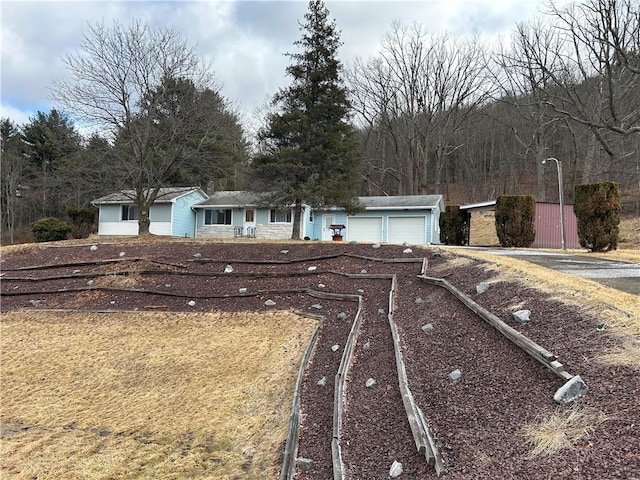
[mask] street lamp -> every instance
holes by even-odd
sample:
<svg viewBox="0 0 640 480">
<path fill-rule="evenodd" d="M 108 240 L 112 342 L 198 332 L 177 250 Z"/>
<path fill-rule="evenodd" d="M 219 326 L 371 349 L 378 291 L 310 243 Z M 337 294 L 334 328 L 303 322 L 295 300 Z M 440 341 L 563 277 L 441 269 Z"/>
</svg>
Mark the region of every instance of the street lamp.
<svg viewBox="0 0 640 480">
<path fill-rule="evenodd" d="M 562 249 L 566 250 L 565 222 L 564 213 L 563 191 L 562 168 L 562 162 L 554 157 L 550 157 L 541 161 L 543 165 L 548 161 L 553 161 L 556 163 L 558 175 L 559 200 L 560 208 L 561 232 L 561 239 Z"/>
</svg>

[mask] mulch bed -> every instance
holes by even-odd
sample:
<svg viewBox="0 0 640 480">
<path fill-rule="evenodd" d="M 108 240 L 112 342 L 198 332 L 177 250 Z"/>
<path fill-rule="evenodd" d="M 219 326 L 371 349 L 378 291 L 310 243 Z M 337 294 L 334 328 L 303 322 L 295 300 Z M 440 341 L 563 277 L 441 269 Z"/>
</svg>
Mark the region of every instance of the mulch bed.
<svg viewBox="0 0 640 480">
<path fill-rule="evenodd" d="M 341 445 L 346 474 L 349 479 L 385 479 L 394 460 L 402 463 L 404 472 L 399 478 L 436 479 L 434 471 L 416 451 L 398 387 L 393 344 L 387 316 L 390 279 L 351 278 L 345 274 L 394 274 L 397 280 L 394 319 L 397 324 L 410 387 L 433 432 L 447 469 L 445 478 L 458 479 L 509 478 L 640 479 L 639 376 L 633 369 L 604 365 L 596 357 L 621 341 L 607 332 L 596 331 L 597 319 L 530 286 L 499 277 L 484 294 L 475 293 L 477 283 L 497 276 L 475 261 L 456 262 L 451 254 L 417 248 L 406 254 L 403 247 L 301 242 L 270 244 L 172 242 L 99 243 L 94 251 L 88 245 L 43 246 L 2 254 L 2 312 L 23 309 L 145 310 L 162 311 L 263 311 L 286 308 L 326 317 L 302 389 L 301 426 L 298 456 L 314 460 L 310 471 L 298 470 L 296 479 L 332 479 L 331 446 L 333 415 L 334 378 L 358 305 L 353 301 L 311 297 L 308 290 L 363 296 L 362 324 L 348 378 Z M 580 374 L 590 388 L 588 395 L 568 406 L 554 404 L 553 395 L 563 382 L 495 331 L 441 288 L 419 281 L 422 256 L 429 259 L 428 275 L 443 277 L 487 309 L 556 355 L 571 374 Z M 521 430 L 525 424 L 548 415 L 577 407 L 606 414 L 608 419 L 571 450 L 550 456 L 533 457 Z M 531 310 L 531 323 L 519 327 L 510 319 L 513 306 Z M 461 379 L 453 383 L 447 375 L 456 368 L 462 371 Z M 416 262 L 389 263 L 382 260 L 416 258 Z M 57 276 L 64 278 L 39 281 L 17 280 Z M 32 265 L 49 265 L 43 269 L 17 270 Z M 9 295 L 18 292 L 54 291 L 58 292 Z M 373 388 L 364 386 L 368 378 L 377 380 Z M 433 330 L 425 333 L 421 326 L 431 322 Z M 114 259 L 112 263 L 78 263 Z M 325 386 L 317 385 L 322 376 L 327 378 Z M 338 313 L 346 313 L 347 320 L 339 320 Z M 264 306 L 267 300 L 275 301 L 275 306 Z M 234 272 L 223 273 L 228 264 Z"/>
</svg>

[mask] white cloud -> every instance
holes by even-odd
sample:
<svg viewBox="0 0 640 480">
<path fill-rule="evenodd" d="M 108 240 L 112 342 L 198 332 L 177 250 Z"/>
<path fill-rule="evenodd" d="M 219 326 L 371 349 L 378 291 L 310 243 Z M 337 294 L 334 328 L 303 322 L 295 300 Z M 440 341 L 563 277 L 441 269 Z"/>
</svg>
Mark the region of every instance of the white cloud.
<svg viewBox="0 0 640 480">
<path fill-rule="evenodd" d="M 154 27 L 170 27 L 180 32 L 204 60 L 212 61 L 216 77 L 223 85 L 222 93 L 238 105 L 247 117 L 279 88 L 289 83 L 284 71 L 290 60 L 283 54 L 296 51 L 295 41 L 300 37 L 299 25 L 307 8 L 307 0 L 273 1 L 246 0 L 149 2 L 145 1 L 1 1 L 0 25 L 2 34 L 1 78 L 2 114 L 22 123 L 38 110 L 46 111 L 55 107 L 50 99 L 49 87 L 56 78 L 62 78 L 66 73 L 62 57 L 80 48 L 82 33 L 89 26 L 103 21 L 107 26 L 116 19 L 125 24 L 137 18 Z M 418 21 L 428 33 L 446 30 L 458 35 L 476 30 L 487 35 L 508 34 L 517 21 L 524 21 L 536 12 L 544 0 L 455 0 L 385 1 L 329 0 L 327 4 L 331 17 L 336 19 L 343 43 L 339 54 L 346 65 L 358 55 L 366 59 L 378 51 L 381 38 L 391 28 L 391 21 L 395 19 L 407 24 Z"/>
</svg>

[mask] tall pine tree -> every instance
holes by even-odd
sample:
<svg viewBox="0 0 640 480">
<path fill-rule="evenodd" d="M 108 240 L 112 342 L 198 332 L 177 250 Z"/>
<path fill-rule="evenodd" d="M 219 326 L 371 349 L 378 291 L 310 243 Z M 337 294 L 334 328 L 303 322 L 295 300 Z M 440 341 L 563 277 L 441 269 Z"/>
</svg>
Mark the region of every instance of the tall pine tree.
<svg viewBox="0 0 640 480">
<path fill-rule="evenodd" d="M 267 116 L 267 125 L 259 134 L 261 153 L 252 160 L 252 172 L 256 180 L 255 188 L 272 192 L 272 202 L 283 207 L 293 205 L 294 210 L 292 239 L 299 239 L 302 204 L 306 203 L 316 208 L 326 206 L 340 206 L 351 212 L 357 208 L 357 192 L 356 171 L 359 164 L 360 146 L 353 126 L 349 123 L 350 105 L 347 90 L 341 77 L 342 65 L 336 56 L 341 43 L 335 22 L 328 19 L 329 12 L 321 0 L 311 0 L 305 18 L 306 22 L 299 28 L 303 33 L 301 39 L 295 43 L 303 52 L 288 54 L 293 63 L 286 70 L 293 80 L 289 86 L 280 90 L 272 99 L 273 112 Z"/>
</svg>

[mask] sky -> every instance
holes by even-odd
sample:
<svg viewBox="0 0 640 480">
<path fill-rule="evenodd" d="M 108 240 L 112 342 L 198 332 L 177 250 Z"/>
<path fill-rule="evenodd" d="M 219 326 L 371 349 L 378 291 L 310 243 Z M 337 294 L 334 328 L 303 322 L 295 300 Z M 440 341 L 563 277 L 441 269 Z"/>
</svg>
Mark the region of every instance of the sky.
<svg viewBox="0 0 640 480">
<path fill-rule="evenodd" d="M 236 105 L 245 122 L 251 123 L 261 106 L 281 88 L 291 83 L 284 70 L 291 61 L 285 54 L 297 52 L 294 42 L 300 38 L 299 22 L 303 21 L 308 4 L 305 0 L 277 1 L 273 0 L 148 1 L 144 0 L 114 1 L 60 1 L 0 0 L 1 47 L 1 93 L 0 116 L 24 125 L 38 110 L 47 113 L 56 106 L 52 100 L 50 89 L 54 80 L 64 79 L 67 73 L 63 60 L 64 56 L 79 51 L 83 35 L 88 26 L 102 23 L 108 25 L 115 21 L 127 25 L 135 18 L 153 27 L 168 27 L 180 32 L 203 60 L 212 62 L 214 74 L 222 89 L 222 94 Z M 429 33 L 446 32 L 460 36 L 477 32 L 491 40 L 509 36 L 517 23 L 532 20 L 545 5 L 544 0 L 410 0 L 406 1 L 380 0 L 336 0 L 325 3 L 340 32 L 343 45 L 339 52 L 340 58 L 346 67 L 357 58 L 368 59 L 378 51 L 382 37 L 390 31 L 392 21 L 396 20 L 408 25 L 417 22 Z"/>
</svg>

